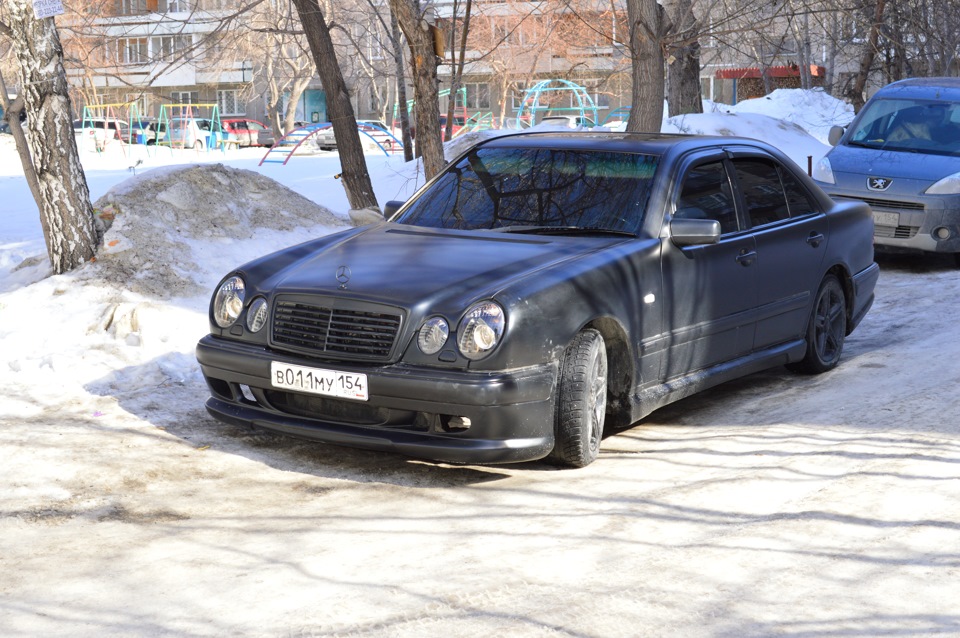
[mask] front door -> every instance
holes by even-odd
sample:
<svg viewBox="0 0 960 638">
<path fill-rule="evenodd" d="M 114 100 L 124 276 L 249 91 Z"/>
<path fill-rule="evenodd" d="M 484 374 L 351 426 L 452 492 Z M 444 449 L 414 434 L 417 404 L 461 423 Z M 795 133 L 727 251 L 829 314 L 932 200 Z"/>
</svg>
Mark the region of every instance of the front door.
<svg viewBox="0 0 960 638">
<path fill-rule="evenodd" d="M 744 230 L 727 164 L 723 155 L 692 161 L 683 171 L 679 181 L 681 186 L 675 201 L 673 218 L 715 219 L 720 223 L 722 235 L 719 243 L 681 248 L 672 243 L 669 238 L 662 239 L 662 268 L 666 301 L 664 323 L 669 326 L 668 345 L 661 376 L 666 381 L 693 371 L 704 369 L 747 353 L 753 348 L 758 271 L 755 238 Z"/>
</svg>

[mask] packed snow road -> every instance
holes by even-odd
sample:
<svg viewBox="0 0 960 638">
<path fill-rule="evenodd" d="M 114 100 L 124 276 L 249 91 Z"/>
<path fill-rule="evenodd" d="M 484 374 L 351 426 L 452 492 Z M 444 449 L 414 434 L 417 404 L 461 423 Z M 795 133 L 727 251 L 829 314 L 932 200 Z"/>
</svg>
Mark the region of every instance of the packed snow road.
<svg viewBox="0 0 960 638">
<path fill-rule="evenodd" d="M 960 399 L 956 390 L 960 375 L 960 277 L 948 258 L 880 258 L 883 271 L 874 308 L 849 340 L 839 369 L 810 378 L 776 369 L 722 386 L 659 411 L 632 428 L 607 435 L 598 461 L 583 470 L 557 470 L 543 463 L 498 467 L 453 467 L 303 442 L 218 425 L 201 408 L 207 391 L 198 377 L 179 382 L 158 374 L 154 383 L 65 403 L 55 410 L 29 408 L 38 395 L 56 394 L 57 388 L 0 388 L 0 503 L 0 634 L 7 636 L 577 636 L 711 636 L 960 635 Z M 120 372 L 118 379 L 155 375 L 163 361 Z"/>
</svg>

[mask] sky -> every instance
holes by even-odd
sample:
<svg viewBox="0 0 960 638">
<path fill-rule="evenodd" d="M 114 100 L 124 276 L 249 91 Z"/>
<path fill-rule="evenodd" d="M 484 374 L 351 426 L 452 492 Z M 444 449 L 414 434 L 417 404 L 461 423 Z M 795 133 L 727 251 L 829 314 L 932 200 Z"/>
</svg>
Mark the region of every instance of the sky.
<svg viewBox="0 0 960 638">
<path fill-rule="evenodd" d="M 960 635 L 958 432 L 960 409 L 956 314 L 960 288 L 951 259 L 883 259 L 876 305 L 849 339 L 838 369 L 806 378 L 775 368 L 660 409 L 640 424 L 605 437 L 598 460 L 583 470 L 557 470 L 538 463 L 499 467 L 455 467 L 295 441 L 217 424 L 202 409 L 207 392 L 193 352 L 208 328 L 207 308 L 214 285 L 233 268 L 271 251 L 347 227 L 348 212 L 336 153 L 319 152 L 260 167 L 263 149 L 205 153 L 139 148 L 80 151 L 93 201 L 117 215 L 96 262 L 64 275 L 50 276 L 36 210 L 8 135 L 0 137 L 0 575 L 0 636 L 575 636 Z M 769 141 L 802 166 L 826 153 L 828 127 L 850 121 L 852 109 L 818 91 L 780 90 L 766 97 L 666 121 L 664 131 L 743 135 Z M 371 152 L 368 165 L 379 202 L 407 198 L 424 181 L 415 164 Z M 448 144 L 449 157 L 470 140 Z"/>
</svg>

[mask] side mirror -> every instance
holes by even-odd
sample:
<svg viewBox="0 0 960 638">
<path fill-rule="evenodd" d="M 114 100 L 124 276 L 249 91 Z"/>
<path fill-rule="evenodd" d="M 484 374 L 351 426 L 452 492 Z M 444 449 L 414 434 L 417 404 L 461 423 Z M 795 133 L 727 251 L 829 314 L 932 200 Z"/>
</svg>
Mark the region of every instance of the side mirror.
<svg viewBox="0 0 960 638">
<path fill-rule="evenodd" d="M 828 135 L 828 141 L 832 146 L 836 146 L 839 142 L 845 132 L 845 128 L 835 125 L 830 128 Z"/>
<path fill-rule="evenodd" d="M 672 242 L 679 247 L 712 244 L 718 243 L 721 235 L 720 221 L 707 219 L 673 219 L 670 223 L 670 233 Z"/>
<path fill-rule="evenodd" d="M 404 201 L 392 200 L 387 202 L 384 206 L 384 217 L 389 220 L 405 203 Z"/>
</svg>

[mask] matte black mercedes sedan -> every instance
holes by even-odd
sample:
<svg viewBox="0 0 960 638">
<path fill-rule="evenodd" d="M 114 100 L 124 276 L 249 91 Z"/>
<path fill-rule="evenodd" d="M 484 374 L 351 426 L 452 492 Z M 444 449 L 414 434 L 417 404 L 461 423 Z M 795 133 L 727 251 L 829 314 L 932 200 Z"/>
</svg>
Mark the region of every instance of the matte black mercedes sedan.
<svg viewBox="0 0 960 638">
<path fill-rule="evenodd" d="M 341 445 L 382 450 L 451 463 L 507 463 L 548 457 L 560 465 L 583 467 L 597 458 L 604 427 L 626 427 L 661 406 L 727 380 L 784 363 L 800 372 L 821 373 L 837 366 L 845 340 L 871 306 L 879 271 L 873 260 L 871 211 L 862 201 L 833 202 L 783 154 L 762 142 L 743 138 L 552 132 L 502 136 L 480 143 L 461 156 L 405 203 L 389 203 L 389 220 L 316 239 L 242 265 L 217 287 L 210 306 L 211 334 L 200 341 L 196 353 L 212 394 L 206 405 L 214 418 Z"/>
</svg>

